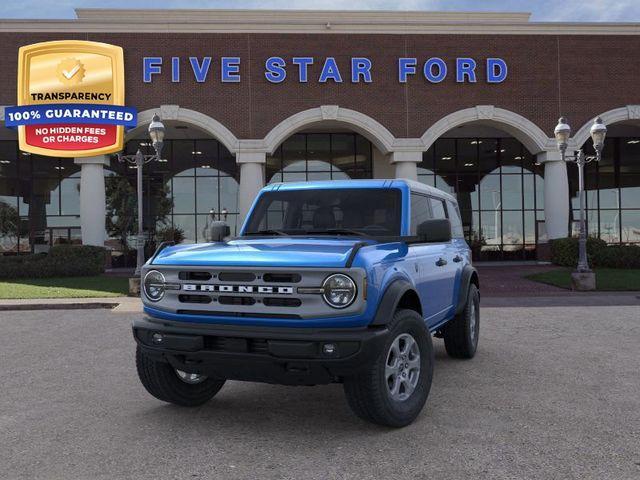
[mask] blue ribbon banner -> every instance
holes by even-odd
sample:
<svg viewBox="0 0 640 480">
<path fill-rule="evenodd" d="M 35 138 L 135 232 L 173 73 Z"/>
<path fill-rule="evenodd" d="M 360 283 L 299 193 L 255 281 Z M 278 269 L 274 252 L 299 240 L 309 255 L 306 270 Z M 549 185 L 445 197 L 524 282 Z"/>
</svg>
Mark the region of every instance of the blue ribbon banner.
<svg viewBox="0 0 640 480">
<path fill-rule="evenodd" d="M 136 108 L 114 105 L 84 104 L 44 104 L 40 105 L 5 107 L 5 127 L 15 127 L 27 125 L 62 124 L 97 124 L 120 125 L 132 128 L 137 126 L 137 112 Z"/>
</svg>

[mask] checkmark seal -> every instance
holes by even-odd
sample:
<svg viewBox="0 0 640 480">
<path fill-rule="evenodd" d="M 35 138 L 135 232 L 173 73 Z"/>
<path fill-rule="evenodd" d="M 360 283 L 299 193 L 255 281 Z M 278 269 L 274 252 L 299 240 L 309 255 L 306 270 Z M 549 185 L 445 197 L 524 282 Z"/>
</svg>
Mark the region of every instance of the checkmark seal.
<svg viewBox="0 0 640 480">
<path fill-rule="evenodd" d="M 83 80 L 85 73 L 84 65 L 78 60 L 73 58 L 65 58 L 58 64 L 57 68 L 58 78 L 60 82 L 66 85 L 75 84 L 79 84 Z"/>
</svg>

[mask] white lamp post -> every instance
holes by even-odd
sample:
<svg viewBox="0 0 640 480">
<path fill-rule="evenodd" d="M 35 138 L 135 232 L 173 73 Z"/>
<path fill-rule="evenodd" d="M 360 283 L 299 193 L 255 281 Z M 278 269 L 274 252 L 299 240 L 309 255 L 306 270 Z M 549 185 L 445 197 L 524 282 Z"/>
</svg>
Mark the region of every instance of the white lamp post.
<svg viewBox="0 0 640 480">
<path fill-rule="evenodd" d="M 586 247 L 587 235 L 585 217 L 584 166 L 592 161 L 600 161 L 607 129 L 600 117 L 596 117 L 590 131 L 596 156 L 586 156 L 582 149 L 571 155 L 567 155 L 566 152 L 571 132 L 571 129 L 566 119 L 562 116 L 554 130 L 555 138 L 563 160 L 575 162 L 578 167 L 579 193 L 580 209 L 579 232 L 579 257 L 576 274 L 583 274 L 594 275 L 589 268 Z M 589 280 L 593 287 L 583 289 L 591 289 L 595 288 L 595 276 Z"/>
<path fill-rule="evenodd" d="M 161 153 L 165 132 L 165 127 L 159 116 L 155 114 L 148 128 L 148 132 L 155 152 L 153 155 L 144 155 L 139 148 L 135 155 L 124 155 L 118 154 L 118 160 L 121 162 L 127 162 L 136 166 L 137 172 L 137 192 L 138 214 L 138 232 L 136 240 L 137 260 L 135 273 L 136 277 L 140 275 L 142 265 L 144 264 L 144 248 L 145 240 L 143 232 L 143 178 L 142 173 L 143 165 L 151 161 L 161 159 Z"/>
</svg>

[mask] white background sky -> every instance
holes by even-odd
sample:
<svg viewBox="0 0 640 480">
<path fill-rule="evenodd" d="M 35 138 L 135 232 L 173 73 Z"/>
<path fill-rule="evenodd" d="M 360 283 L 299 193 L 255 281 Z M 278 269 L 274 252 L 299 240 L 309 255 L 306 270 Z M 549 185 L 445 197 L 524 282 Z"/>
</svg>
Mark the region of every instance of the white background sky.
<svg viewBox="0 0 640 480">
<path fill-rule="evenodd" d="M 532 12 L 532 21 L 625 21 L 640 22 L 640 0 L 451 0 L 411 0 L 405 1 L 375 0 L 227 0 L 49 0 L 4 0 L 0 9 L 0 18 L 75 18 L 73 8 L 79 7 L 90 8 L 218 8 L 307 9 L 409 10 L 434 10 L 507 11 Z"/>
</svg>

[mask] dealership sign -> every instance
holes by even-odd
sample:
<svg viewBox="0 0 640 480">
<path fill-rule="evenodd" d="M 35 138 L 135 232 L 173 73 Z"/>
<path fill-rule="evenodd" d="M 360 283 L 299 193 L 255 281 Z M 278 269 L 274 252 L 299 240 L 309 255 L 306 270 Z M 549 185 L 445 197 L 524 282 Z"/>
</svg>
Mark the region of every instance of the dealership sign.
<svg viewBox="0 0 640 480">
<path fill-rule="evenodd" d="M 373 61 L 366 57 L 349 57 L 341 68 L 334 57 L 315 58 L 311 57 L 290 57 L 272 56 L 265 59 L 263 73 L 266 80 L 271 83 L 281 83 L 288 80 L 300 83 L 316 82 L 321 83 L 341 83 L 345 82 L 358 83 L 373 83 L 375 75 L 375 67 Z M 489 83 L 502 83 L 507 79 L 508 69 L 506 61 L 501 58 L 476 59 L 469 57 L 459 57 L 447 60 L 439 57 L 429 57 L 422 59 L 414 57 L 399 57 L 396 64 L 396 78 L 399 83 L 407 83 L 410 79 L 421 77 L 429 83 L 436 84 L 452 77 L 458 83 L 475 83 L 480 80 Z M 187 70 L 187 75 L 199 83 L 207 82 L 212 66 L 212 57 L 172 57 L 166 60 L 162 57 L 144 57 L 142 66 L 144 83 L 151 83 L 156 77 L 166 73 L 174 84 L 181 82 L 183 71 Z M 219 58 L 219 81 L 223 83 L 239 83 L 241 79 L 241 57 L 224 57 Z"/>
<path fill-rule="evenodd" d="M 19 51 L 18 74 L 18 106 L 5 108 L 5 126 L 18 128 L 20 150 L 43 155 L 63 157 L 84 157 L 115 152 L 123 149 L 124 127 L 136 127 L 137 115 L 135 109 L 124 106 L 124 65 L 122 48 L 104 43 L 84 41 L 52 41 L 21 47 Z"/>
</svg>

